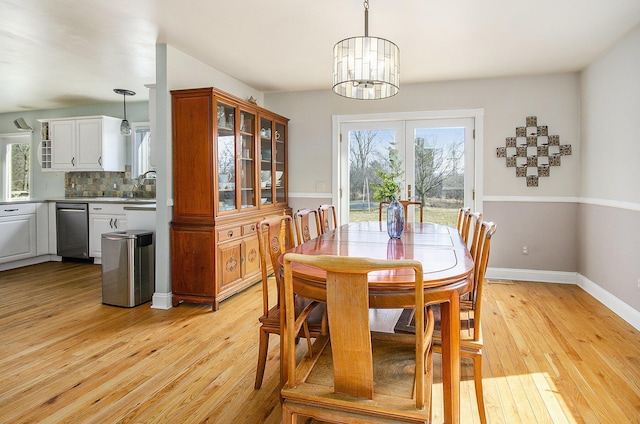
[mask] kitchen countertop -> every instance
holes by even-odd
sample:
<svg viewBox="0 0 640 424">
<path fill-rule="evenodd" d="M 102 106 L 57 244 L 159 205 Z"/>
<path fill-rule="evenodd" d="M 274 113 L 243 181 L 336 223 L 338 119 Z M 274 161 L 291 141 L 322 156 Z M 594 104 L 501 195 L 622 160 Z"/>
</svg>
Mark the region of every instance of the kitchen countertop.
<svg viewBox="0 0 640 424">
<path fill-rule="evenodd" d="M 133 205 L 142 205 L 155 206 L 156 202 L 156 199 L 148 198 L 128 198 L 106 197 L 77 197 L 73 198 L 59 198 L 37 199 L 32 198 L 30 199 L 20 199 L 8 201 L 0 201 L 0 205 L 22 204 L 27 203 L 61 202 L 74 203 L 121 203 Z"/>
</svg>

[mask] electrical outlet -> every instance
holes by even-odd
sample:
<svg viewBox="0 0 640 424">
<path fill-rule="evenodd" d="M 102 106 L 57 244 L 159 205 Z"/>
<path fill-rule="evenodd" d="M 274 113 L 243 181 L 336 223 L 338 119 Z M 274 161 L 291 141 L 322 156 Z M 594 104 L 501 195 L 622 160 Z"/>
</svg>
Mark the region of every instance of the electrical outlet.
<svg viewBox="0 0 640 424">
<path fill-rule="evenodd" d="M 114 183 L 113 186 L 114 189 L 117 189 L 117 183 Z"/>
<path fill-rule="evenodd" d="M 638 278 L 637 283 L 638 289 L 640 289 L 640 278 Z"/>
<path fill-rule="evenodd" d="M 528 246 L 523 246 L 522 249 L 522 254 L 524 255 L 528 255 Z"/>
</svg>

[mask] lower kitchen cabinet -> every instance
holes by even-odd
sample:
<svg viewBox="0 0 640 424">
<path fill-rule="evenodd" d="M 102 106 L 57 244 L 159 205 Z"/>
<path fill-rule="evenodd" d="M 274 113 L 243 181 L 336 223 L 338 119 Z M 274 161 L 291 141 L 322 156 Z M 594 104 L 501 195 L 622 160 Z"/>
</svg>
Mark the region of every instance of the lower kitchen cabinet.
<svg viewBox="0 0 640 424">
<path fill-rule="evenodd" d="M 123 204 L 95 203 L 89 204 L 89 246 L 90 256 L 94 258 L 94 263 L 101 263 L 101 252 L 102 234 L 118 231 L 125 231 L 128 229 L 127 224 L 126 212 Z"/>
<path fill-rule="evenodd" d="M 4 263 L 29 258 L 36 256 L 37 245 L 36 228 L 36 203 L 31 204 L 22 204 L 4 205 L 0 207 L 0 263 Z"/>
</svg>

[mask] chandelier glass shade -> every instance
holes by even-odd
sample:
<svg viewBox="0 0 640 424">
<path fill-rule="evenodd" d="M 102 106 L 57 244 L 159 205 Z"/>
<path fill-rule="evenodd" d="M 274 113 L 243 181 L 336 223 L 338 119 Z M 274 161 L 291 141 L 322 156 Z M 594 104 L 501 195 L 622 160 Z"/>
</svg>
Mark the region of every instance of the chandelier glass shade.
<svg viewBox="0 0 640 424">
<path fill-rule="evenodd" d="M 368 36 L 368 1 L 365 1 L 365 36 L 352 37 L 342 40 L 334 46 L 333 91 L 337 94 L 344 97 L 363 100 L 382 99 L 396 95 L 399 90 L 399 47 L 391 41 L 381 38 Z"/>
</svg>

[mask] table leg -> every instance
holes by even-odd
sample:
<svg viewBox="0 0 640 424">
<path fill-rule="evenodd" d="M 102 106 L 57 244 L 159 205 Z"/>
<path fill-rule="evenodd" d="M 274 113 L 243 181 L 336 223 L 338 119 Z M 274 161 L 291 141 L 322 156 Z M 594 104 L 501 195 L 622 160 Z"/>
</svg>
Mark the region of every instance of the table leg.
<svg viewBox="0 0 640 424">
<path fill-rule="evenodd" d="M 460 310 L 460 303 L 458 294 L 454 291 L 452 296 L 449 302 L 445 302 L 440 305 L 441 309 L 442 359 L 443 386 L 444 408 L 444 423 L 459 424 L 460 406 Z"/>
</svg>

